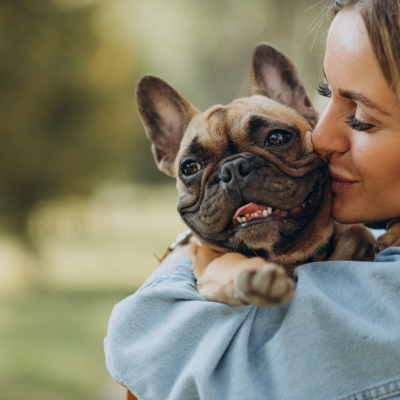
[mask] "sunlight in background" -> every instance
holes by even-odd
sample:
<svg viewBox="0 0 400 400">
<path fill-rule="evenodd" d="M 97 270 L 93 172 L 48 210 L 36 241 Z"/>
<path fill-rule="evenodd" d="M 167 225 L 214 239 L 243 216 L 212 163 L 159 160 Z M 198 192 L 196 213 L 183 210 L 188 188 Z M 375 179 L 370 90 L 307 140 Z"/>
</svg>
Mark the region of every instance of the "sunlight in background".
<svg viewBox="0 0 400 400">
<path fill-rule="evenodd" d="M 200 1 L 187 2 L 180 0 L 164 2 L 157 0 L 118 0 L 100 2 L 101 7 L 94 23 L 95 28 L 99 35 L 108 40 L 112 40 L 139 54 L 140 72 L 158 75 L 175 85 L 187 96 L 191 95 L 192 101 L 197 107 L 206 108 L 218 102 L 226 104 L 236 97 L 248 95 L 250 58 L 253 47 L 258 41 L 269 41 L 292 58 L 302 77 L 308 90 L 314 95 L 315 84 L 319 78 L 319 70 L 322 60 L 326 23 L 318 32 L 309 30 L 321 11 L 315 1 L 306 0 L 295 2 L 289 0 L 271 1 L 252 0 L 245 2 L 240 0 Z M 217 82 L 217 90 L 212 89 Z M 228 80 L 232 76 L 235 80 Z"/>
<path fill-rule="evenodd" d="M 33 284 L 83 287 L 137 287 L 156 266 L 153 255 L 168 245 L 179 231 L 179 220 L 175 211 L 175 189 L 166 197 L 155 186 L 147 190 L 156 210 L 175 227 L 170 231 L 160 228 L 155 212 L 143 217 L 149 211 L 131 198 L 141 198 L 143 190 L 135 181 L 154 183 L 163 179 L 162 174 L 156 170 L 145 135 L 135 111 L 134 90 L 137 79 L 144 73 L 152 73 L 168 81 L 186 96 L 197 107 L 204 109 L 216 103 L 228 103 L 235 97 L 248 95 L 250 84 L 250 56 L 255 43 L 267 40 L 285 52 L 293 59 L 308 90 L 313 95 L 319 76 L 324 44 L 318 39 L 310 50 L 316 34 L 306 34 L 321 10 L 313 1 L 292 2 L 288 0 L 274 1 L 251 0 L 245 3 L 239 0 L 197 1 L 171 0 L 167 2 L 159 0 L 54 0 L 55 12 L 71 16 L 73 30 L 78 16 L 93 36 L 85 52 L 79 50 L 82 44 L 69 44 L 68 57 L 61 58 L 64 63 L 76 58 L 76 67 L 69 73 L 71 82 L 78 82 L 79 90 L 66 102 L 65 95 L 47 108 L 54 107 L 54 112 L 48 114 L 32 100 L 29 106 L 38 117 L 53 119 L 59 132 L 56 137 L 51 125 L 46 128 L 56 141 L 53 147 L 37 151 L 33 177 L 27 177 L 27 168 L 13 171 L 18 187 L 30 184 L 23 179 L 38 179 L 37 175 L 51 174 L 43 183 L 56 180 L 61 187 L 48 197 L 33 199 L 27 210 L 27 217 L 36 230 L 29 229 L 29 237 L 36 246 L 36 255 L 21 249 L 16 268 L 4 267 L 2 274 L 11 280 L 4 279 L 0 285 L 8 289 Z M 103 210 L 99 210 L 98 193 L 105 178 L 113 183 L 108 190 L 115 193 Z M 15 258 L 18 243 L 9 239 L 2 242 L 3 257 Z M 45 96 L 55 95 L 51 85 L 60 85 L 61 74 L 57 82 L 46 81 Z M 40 36 L 37 45 L 47 49 L 55 39 Z M 123 205 L 118 197 L 128 186 L 132 194 Z M 78 201 L 70 201 L 74 192 L 80 192 L 82 187 L 85 196 Z M 57 32 L 50 22 L 40 28 L 45 32 Z M 96 226 L 96 232 L 83 225 L 88 219 Z M 47 61 L 54 53 L 38 50 Z M 45 231 L 41 224 L 54 230 L 46 235 L 36 233 Z M 40 165 L 41 151 L 51 152 Z M 89 98 L 85 98 L 84 90 L 93 92 Z M 65 236 L 64 229 L 70 229 L 70 236 Z M 36 84 L 46 79 L 39 75 Z M 114 223 L 112 233 L 107 227 Z M 85 37 L 76 38 L 85 43 Z M 14 117 L 11 123 L 18 126 Z M 32 65 L 37 64 L 37 54 Z M 52 198 L 58 199 L 56 207 Z M 170 180 L 169 188 L 175 184 Z M 40 101 L 40 94 L 34 97 Z M 91 218 L 97 212 L 99 217 Z M 51 72 L 51 64 L 46 68 Z"/>
<path fill-rule="evenodd" d="M 317 27 L 323 4 L 317 0 L 47 0 L 38 2 L 30 0 L 3 0 L 0 5 L 0 98 L 2 108 L 0 119 L 0 389 L 0 400 L 92 400 L 116 400 L 124 398 L 124 392 L 111 380 L 104 366 L 102 340 L 113 304 L 136 290 L 158 264 L 153 254 L 161 256 L 177 234 L 185 229 L 176 211 L 177 195 L 174 181 L 157 170 L 150 151 L 150 146 L 135 110 L 135 85 L 141 75 L 151 73 L 166 80 L 202 111 L 216 103 L 227 104 L 235 98 L 249 95 L 251 55 L 254 45 L 262 40 L 272 43 L 293 60 L 309 93 L 320 108 L 314 89 L 320 79 L 327 21 L 308 34 L 310 27 Z"/>
<path fill-rule="evenodd" d="M 45 205 L 32 216 L 29 226 L 31 235 L 35 238 L 42 260 L 42 266 L 38 280 L 40 284 L 57 288 L 84 289 L 124 288 L 134 290 L 139 287 L 158 264 L 155 255 L 161 257 L 169 245 L 180 232 L 186 229 L 175 210 L 177 199 L 176 189 L 172 186 L 149 187 L 137 185 L 120 185 L 101 188 L 89 201 L 81 199 L 68 199 Z"/>
</svg>

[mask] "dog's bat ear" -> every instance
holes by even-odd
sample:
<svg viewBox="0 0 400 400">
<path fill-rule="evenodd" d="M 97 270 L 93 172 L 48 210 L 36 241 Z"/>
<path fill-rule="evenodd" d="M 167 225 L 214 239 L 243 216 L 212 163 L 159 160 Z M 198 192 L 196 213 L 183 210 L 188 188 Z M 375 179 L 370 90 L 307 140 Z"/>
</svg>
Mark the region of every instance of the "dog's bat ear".
<svg viewBox="0 0 400 400">
<path fill-rule="evenodd" d="M 310 99 L 307 95 L 294 66 L 288 58 L 272 46 L 266 43 L 261 43 L 256 46 L 253 54 L 251 95 L 263 95 L 288 106 L 294 109 L 304 116 L 310 123 L 314 127 L 318 119 L 318 113 L 312 104 Z"/>
<path fill-rule="evenodd" d="M 139 113 L 145 128 L 147 136 L 152 142 L 152 149 L 158 168 L 169 176 L 175 177 L 174 162 L 180 147 L 180 143 L 187 126 L 189 122 L 197 110 L 173 88 L 161 79 L 150 75 L 145 75 L 139 81 L 137 87 L 136 97 Z"/>
</svg>

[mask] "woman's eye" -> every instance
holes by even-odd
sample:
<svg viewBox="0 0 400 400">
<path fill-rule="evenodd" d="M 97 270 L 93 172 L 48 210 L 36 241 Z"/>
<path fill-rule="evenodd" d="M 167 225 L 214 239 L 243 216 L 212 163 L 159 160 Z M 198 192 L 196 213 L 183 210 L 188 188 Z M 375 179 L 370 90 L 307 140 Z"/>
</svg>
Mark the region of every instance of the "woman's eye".
<svg viewBox="0 0 400 400">
<path fill-rule="evenodd" d="M 330 98 L 332 94 L 327 83 L 328 82 L 320 82 L 317 87 L 317 93 L 320 95 L 324 97 Z"/>
<path fill-rule="evenodd" d="M 201 165 L 195 161 L 189 160 L 185 162 L 184 162 L 181 167 L 181 171 L 183 175 L 188 177 L 189 176 L 193 175 L 198 172 L 201 168 Z"/>
<path fill-rule="evenodd" d="M 347 117 L 346 124 L 352 128 L 353 129 L 359 131 L 367 131 L 375 127 L 376 126 L 372 124 L 364 123 L 358 120 L 355 115 L 349 115 L 351 116 Z"/>
<path fill-rule="evenodd" d="M 279 131 L 274 131 L 269 134 L 266 140 L 265 144 L 268 146 L 280 146 L 287 143 L 291 138 L 291 133 L 284 131 Z"/>
</svg>

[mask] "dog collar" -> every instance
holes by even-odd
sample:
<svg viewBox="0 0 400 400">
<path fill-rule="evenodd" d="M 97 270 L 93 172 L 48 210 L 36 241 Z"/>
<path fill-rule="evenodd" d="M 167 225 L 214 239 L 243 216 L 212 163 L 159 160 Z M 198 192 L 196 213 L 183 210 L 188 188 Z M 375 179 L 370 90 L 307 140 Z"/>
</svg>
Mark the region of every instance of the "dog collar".
<svg viewBox="0 0 400 400">
<path fill-rule="evenodd" d="M 190 239 L 193 235 L 192 231 L 189 229 L 185 231 L 180 233 L 176 238 L 174 242 L 170 245 L 161 258 L 154 254 L 155 258 L 161 263 L 166 257 L 169 253 L 170 253 L 179 245 L 183 245 L 188 243 Z"/>
<path fill-rule="evenodd" d="M 329 256 L 331 248 L 332 248 L 334 235 L 332 235 L 327 243 L 321 247 L 317 249 L 315 253 L 310 257 L 306 261 L 306 263 L 313 262 L 324 261 Z"/>
<path fill-rule="evenodd" d="M 309 262 L 314 262 L 323 261 L 326 259 L 330 245 L 330 242 L 327 243 L 327 244 L 317 250 L 311 258 L 311 261 Z"/>
<path fill-rule="evenodd" d="M 162 262 L 167 255 L 171 252 L 179 245 L 187 244 L 192 236 L 193 234 L 190 229 L 179 234 L 175 240 L 173 244 L 170 245 L 162 257 L 160 258 L 154 255 L 160 263 Z M 306 263 L 311 262 L 325 261 L 332 243 L 333 235 L 328 242 L 328 243 L 318 249 L 310 258 L 305 261 Z"/>
</svg>

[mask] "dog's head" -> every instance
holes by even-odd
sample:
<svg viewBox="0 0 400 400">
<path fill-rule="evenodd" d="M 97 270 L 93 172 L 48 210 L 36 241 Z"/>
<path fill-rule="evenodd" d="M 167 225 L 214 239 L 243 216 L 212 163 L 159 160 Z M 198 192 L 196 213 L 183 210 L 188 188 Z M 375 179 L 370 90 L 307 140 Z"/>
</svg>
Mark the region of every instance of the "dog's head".
<svg viewBox="0 0 400 400">
<path fill-rule="evenodd" d="M 318 115 L 304 89 L 291 62 L 282 54 L 268 44 L 260 44 L 255 49 L 253 59 L 251 96 L 235 100 L 227 106 L 217 105 L 203 112 L 199 111 L 164 81 L 153 76 L 144 76 L 138 84 L 137 95 L 138 108 L 148 136 L 152 142 L 152 149 L 159 169 L 176 178 L 179 195 L 178 210 L 185 222 L 204 244 L 223 252 L 233 251 L 262 256 L 283 264 L 292 264 L 306 259 L 325 243 L 333 231 L 330 216 L 330 195 L 326 163 L 312 151 L 311 132 L 317 120 Z"/>
</svg>

